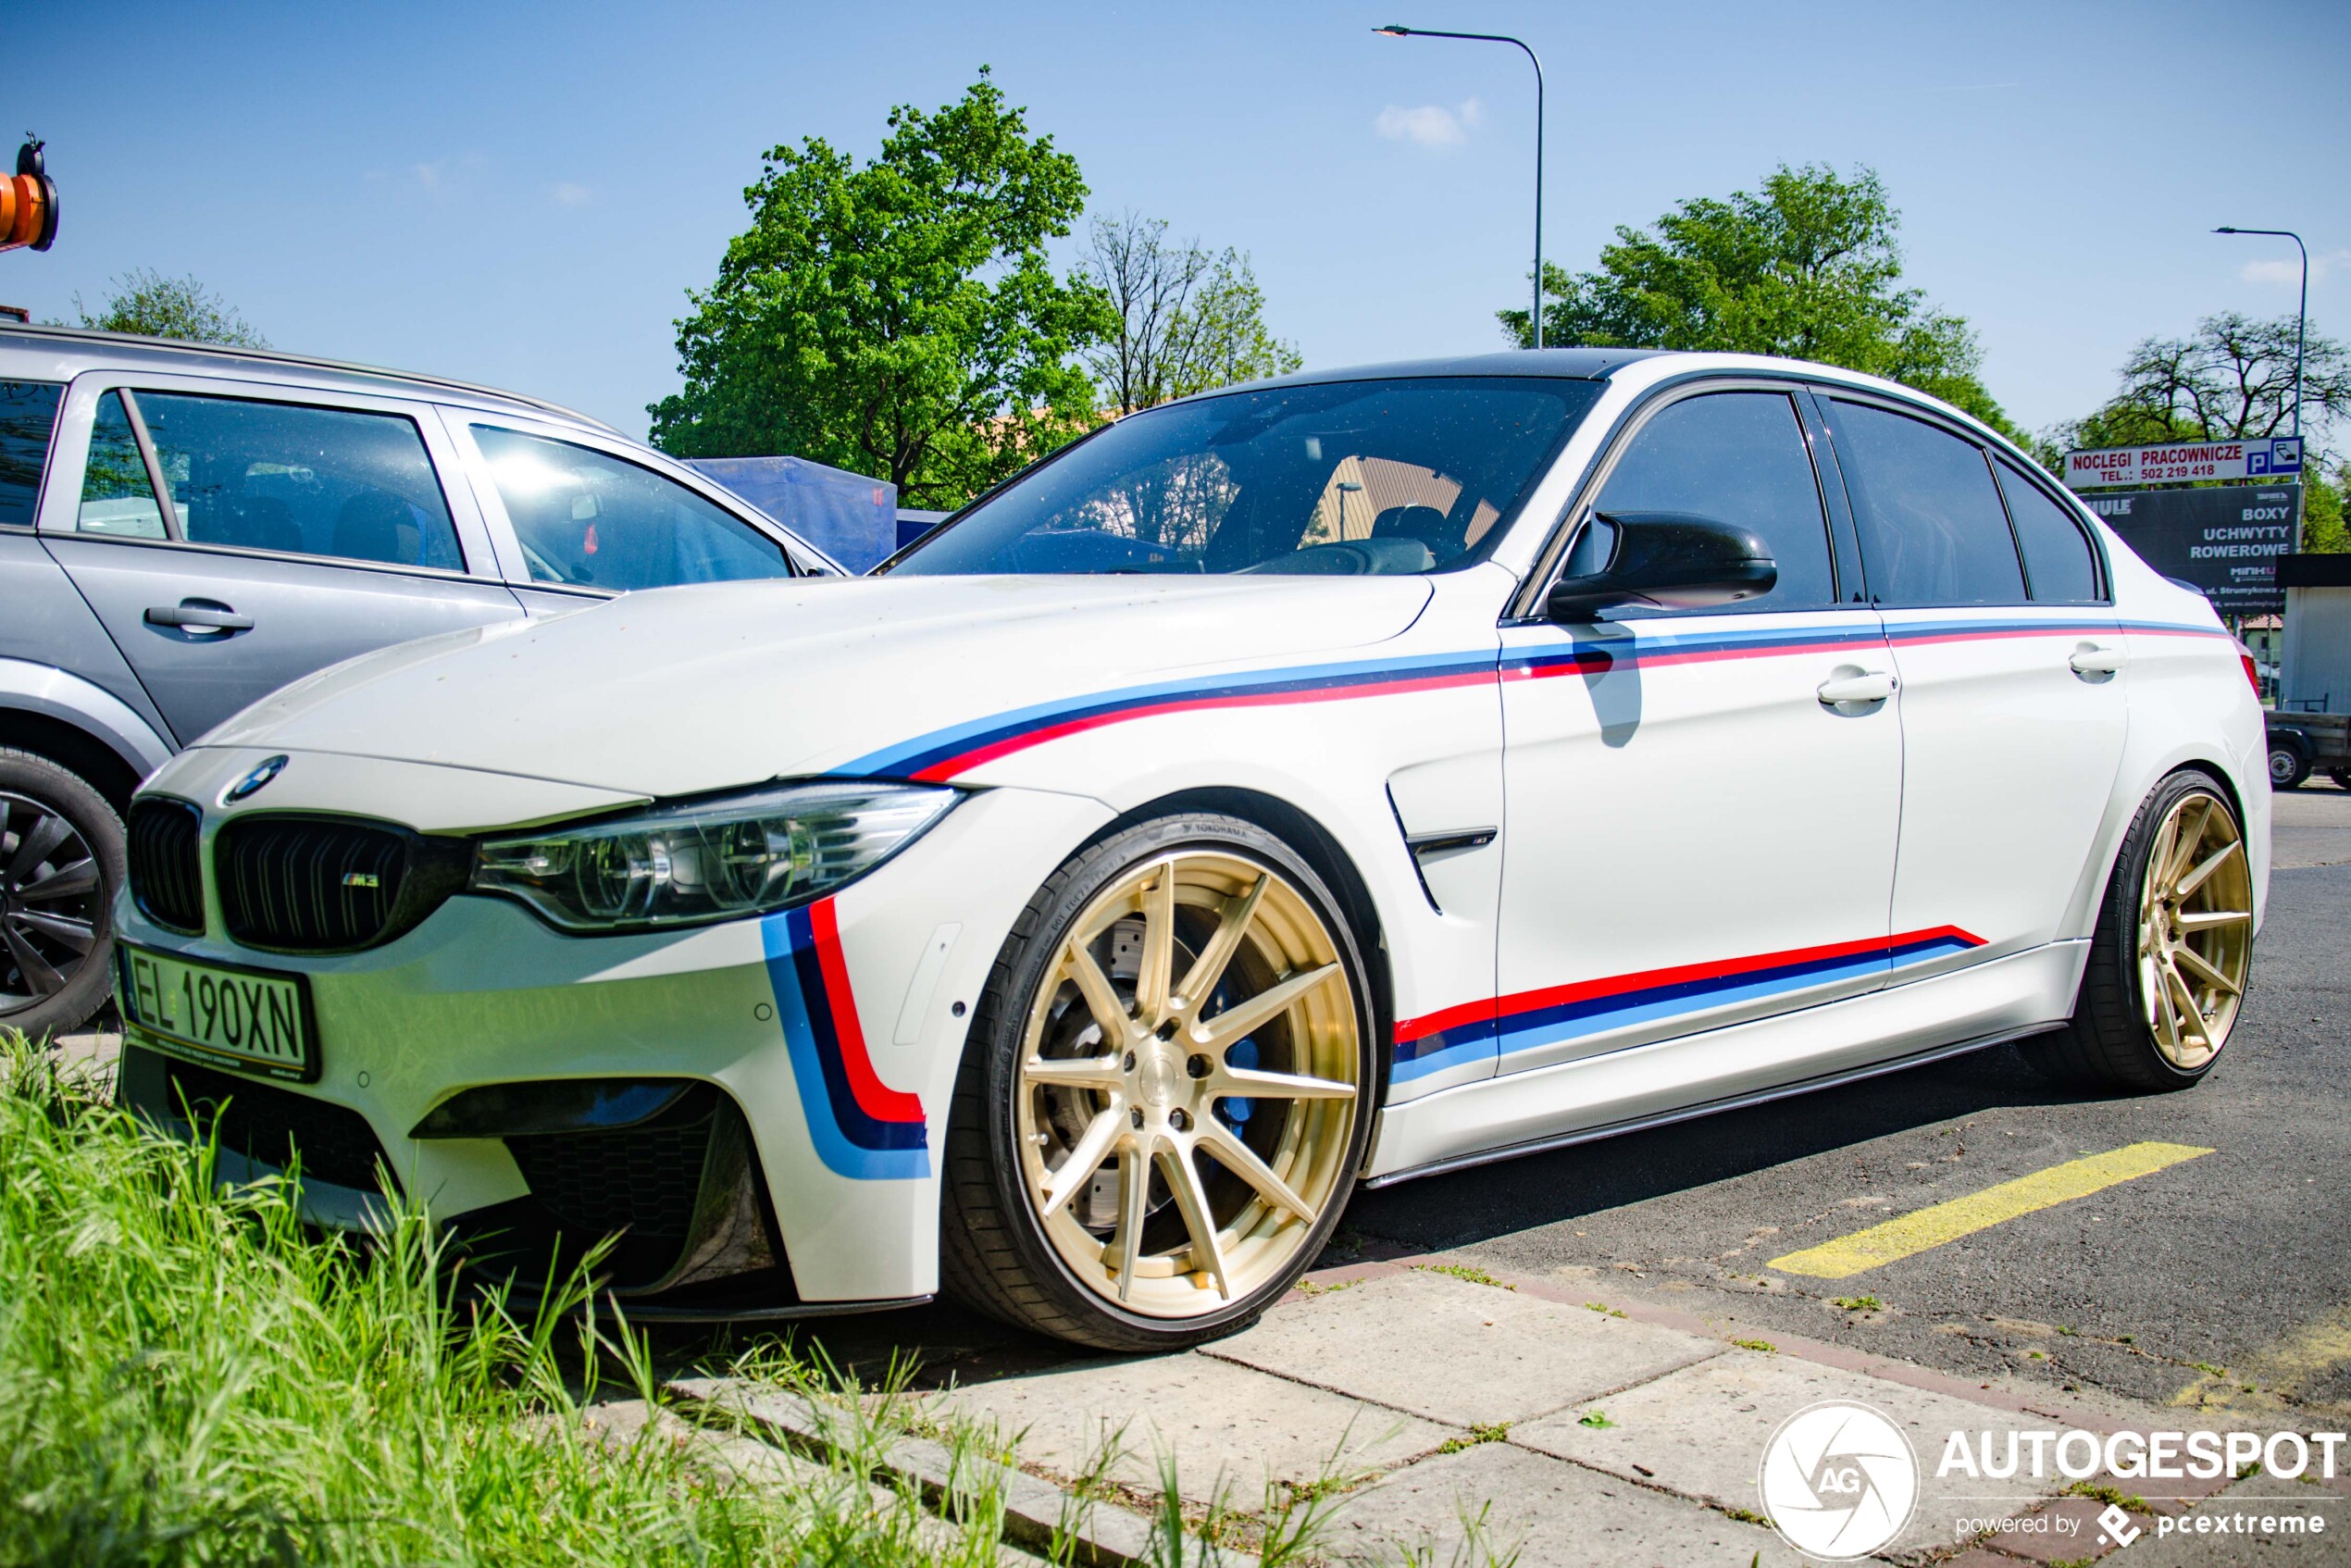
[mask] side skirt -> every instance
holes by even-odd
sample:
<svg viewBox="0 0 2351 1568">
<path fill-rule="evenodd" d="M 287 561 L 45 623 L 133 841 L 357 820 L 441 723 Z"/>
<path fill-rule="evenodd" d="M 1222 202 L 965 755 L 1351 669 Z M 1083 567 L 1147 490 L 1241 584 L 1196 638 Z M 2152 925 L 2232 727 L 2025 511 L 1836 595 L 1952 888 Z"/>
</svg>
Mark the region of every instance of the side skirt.
<svg viewBox="0 0 2351 1568">
<path fill-rule="evenodd" d="M 1960 1041 L 1877 1064 L 1703 1103 L 1435 1162 L 1369 1177 L 1360 1185 L 1371 1189 L 1607 1139 L 1785 1099 L 1903 1071 L 2063 1028 L 2061 1022 L 2042 1024 Z"/>
<path fill-rule="evenodd" d="M 1661 1125 L 1898 1070 L 2059 1027 L 2071 1012 L 2088 943 L 2063 940 L 1881 991 L 1696 1034 L 1475 1081 L 1383 1109 L 1364 1178 L 1367 1188 Z"/>
</svg>

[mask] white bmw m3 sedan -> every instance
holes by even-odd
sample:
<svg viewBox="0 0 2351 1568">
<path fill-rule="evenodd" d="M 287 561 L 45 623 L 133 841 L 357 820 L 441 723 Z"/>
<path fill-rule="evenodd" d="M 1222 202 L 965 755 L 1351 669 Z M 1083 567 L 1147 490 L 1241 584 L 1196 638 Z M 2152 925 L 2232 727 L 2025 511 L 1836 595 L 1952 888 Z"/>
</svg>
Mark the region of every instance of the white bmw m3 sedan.
<svg viewBox="0 0 2351 1568">
<path fill-rule="evenodd" d="M 1110 1350 L 1181 1347 L 1250 1322 L 1312 1262 L 1353 1190 L 2010 1042 L 2057 1077 L 2144 1091 L 2191 1087 L 2214 1065 L 2240 1006 L 2267 888 L 2270 811 L 2261 715 L 2240 653 L 2202 598 L 2158 577 L 2014 447 L 1958 412 L 1895 385 L 1821 366 L 1736 356 L 1568 350 L 1292 377 L 1127 417 L 1035 465 L 867 579 L 761 581 L 644 592 L 569 616 L 454 633 L 355 659 L 264 699 L 163 767 L 135 803 L 119 921 L 124 1097 L 172 1129 L 218 1133 L 231 1176 L 299 1163 L 305 1204 L 323 1222 L 363 1224 L 387 1184 L 446 1219 L 479 1264 L 542 1271 L 608 1236 L 602 1282 L 640 1317 L 823 1313 L 952 1294 L 1018 1325 Z"/>
</svg>

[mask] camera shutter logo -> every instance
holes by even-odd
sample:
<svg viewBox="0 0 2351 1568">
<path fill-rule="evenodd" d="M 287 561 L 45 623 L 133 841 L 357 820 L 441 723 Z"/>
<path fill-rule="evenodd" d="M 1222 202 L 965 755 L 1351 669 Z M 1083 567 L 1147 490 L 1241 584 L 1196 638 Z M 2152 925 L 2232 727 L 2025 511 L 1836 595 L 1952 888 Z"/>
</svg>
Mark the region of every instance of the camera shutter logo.
<svg viewBox="0 0 2351 1568">
<path fill-rule="evenodd" d="M 1759 1473 L 1759 1489 L 1764 1512 L 1789 1544 L 1807 1556 L 1828 1561 L 1851 1561 L 1879 1550 L 1896 1538 L 1909 1524 L 1918 1502 L 1920 1465 L 1908 1437 L 1891 1419 L 1871 1406 L 1847 1401 L 1825 1401 L 1802 1409 L 1782 1424 L 1767 1442 Z"/>
</svg>

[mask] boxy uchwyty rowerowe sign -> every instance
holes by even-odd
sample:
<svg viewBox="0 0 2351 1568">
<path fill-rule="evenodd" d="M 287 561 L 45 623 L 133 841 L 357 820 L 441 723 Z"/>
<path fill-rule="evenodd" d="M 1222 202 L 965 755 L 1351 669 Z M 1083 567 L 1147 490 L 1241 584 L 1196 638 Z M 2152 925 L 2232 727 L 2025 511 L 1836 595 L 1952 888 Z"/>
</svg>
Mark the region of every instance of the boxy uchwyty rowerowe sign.
<svg viewBox="0 0 2351 1568">
<path fill-rule="evenodd" d="M 2299 509 L 2297 485 L 2233 486 L 2095 494 L 2082 498 L 2145 560 L 2162 575 L 2196 586 L 2223 616 L 2270 614 L 2283 609 L 2283 594 L 2276 580 L 2278 557 L 2293 551 Z"/>
</svg>

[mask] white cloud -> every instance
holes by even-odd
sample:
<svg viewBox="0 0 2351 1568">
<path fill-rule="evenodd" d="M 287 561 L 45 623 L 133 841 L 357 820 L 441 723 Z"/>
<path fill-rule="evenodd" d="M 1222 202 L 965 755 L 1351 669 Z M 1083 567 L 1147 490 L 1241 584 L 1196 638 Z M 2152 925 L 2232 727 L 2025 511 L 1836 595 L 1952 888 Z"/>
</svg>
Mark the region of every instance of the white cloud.
<svg viewBox="0 0 2351 1568">
<path fill-rule="evenodd" d="M 552 188 L 552 197 L 557 204 L 568 206 L 577 206 L 588 205 L 595 199 L 595 191 L 591 187 L 568 181 L 558 181 Z"/>
<path fill-rule="evenodd" d="M 2300 257 L 2296 255 L 2281 258 L 2265 258 L 2246 262 L 2239 269 L 2239 278 L 2247 282 L 2272 284 L 2292 288 L 2300 285 L 2302 274 Z M 2321 281 L 2336 264 L 2351 262 L 2351 251 L 2339 250 L 2311 255 L 2309 263 L 2309 278 L 2312 282 Z"/>
<path fill-rule="evenodd" d="M 1435 105 L 1408 107 L 1391 105 L 1383 108 L 1375 123 L 1379 135 L 1389 140 L 1409 141 L 1423 147 L 1440 148 L 1459 146 L 1466 143 L 1468 132 L 1484 122 L 1484 111 L 1478 99 L 1472 97 L 1454 108 Z"/>
</svg>

